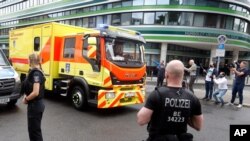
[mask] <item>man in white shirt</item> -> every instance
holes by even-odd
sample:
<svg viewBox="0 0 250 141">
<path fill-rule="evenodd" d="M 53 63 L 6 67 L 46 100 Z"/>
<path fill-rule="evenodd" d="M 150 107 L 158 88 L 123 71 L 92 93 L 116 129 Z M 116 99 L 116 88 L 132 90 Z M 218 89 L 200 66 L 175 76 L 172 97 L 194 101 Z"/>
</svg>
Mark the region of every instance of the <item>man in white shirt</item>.
<svg viewBox="0 0 250 141">
<path fill-rule="evenodd" d="M 218 88 L 213 94 L 213 96 L 215 100 L 215 104 L 217 104 L 221 103 L 221 106 L 224 106 L 224 102 L 222 97 L 226 94 L 228 88 L 227 84 L 227 80 L 225 76 L 225 73 L 224 72 L 220 72 L 219 78 L 217 80 L 215 76 L 214 77 L 214 81 L 217 85 L 218 83 Z"/>
<path fill-rule="evenodd" d="M 212 63 L 209 65 L 209 69 L 207 71 L 205 70 L 202 71 L 206 72 L 205 85 L 205 91 L 206 89 L 205 97 L 203 99 L 208 101 L 211 100 L 213 92 L 213 84 L 214 86 L 213 77 L 217 74 L 217 70 L 215 69 L 213 64 Z"/>
</svg>

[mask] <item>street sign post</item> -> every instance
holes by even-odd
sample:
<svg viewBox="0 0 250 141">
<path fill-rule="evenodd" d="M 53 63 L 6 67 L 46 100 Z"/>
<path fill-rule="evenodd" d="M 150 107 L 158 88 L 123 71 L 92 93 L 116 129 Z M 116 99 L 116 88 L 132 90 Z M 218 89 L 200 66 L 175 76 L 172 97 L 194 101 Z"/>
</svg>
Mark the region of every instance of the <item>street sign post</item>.
<svg viewBox="0 0 250 141">
<path fill-rule="evenodd" d="M 219 73 L 219 69 L 220 57 L 224 57 L 225 55 L 225 44 L 227 40 L 227 37 L 224 35 L 219 35 L 217 39 L 218 41 L 218 45 L 216 51 L 216 56 L 218 57 L 217 64 L 217 70 Z"/>
</svg>

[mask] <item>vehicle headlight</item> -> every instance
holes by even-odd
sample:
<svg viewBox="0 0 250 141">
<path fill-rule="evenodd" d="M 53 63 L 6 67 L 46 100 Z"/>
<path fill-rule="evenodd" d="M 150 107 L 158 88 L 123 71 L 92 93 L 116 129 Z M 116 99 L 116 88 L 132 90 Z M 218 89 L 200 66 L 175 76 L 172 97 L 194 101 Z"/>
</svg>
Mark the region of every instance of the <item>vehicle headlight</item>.
<svg viewBox="0 0 250 141">
<path fill-rule="evenodd" d="M 106 99 L 111 99 L 115 98 L 115 93 L 113 92 L 107 92 L 105 96 Z"/>
<path fill-rule="evenodd" d="M 14 73 L 14 78 L 16 82 L 19 82 L 20 80 L 20 78 L 17 72 Z"/>
</svg>

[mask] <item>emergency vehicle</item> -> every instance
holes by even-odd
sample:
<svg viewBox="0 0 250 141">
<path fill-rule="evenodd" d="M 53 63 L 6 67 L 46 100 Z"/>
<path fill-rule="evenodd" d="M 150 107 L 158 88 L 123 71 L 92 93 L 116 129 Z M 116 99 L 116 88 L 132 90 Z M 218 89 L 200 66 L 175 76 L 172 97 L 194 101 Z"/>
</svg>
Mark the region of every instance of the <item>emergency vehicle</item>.
<svg viewBox="0 0 250 141">
<path fill-rule="evenodd" d="M 28 55 L 34 52 L 41 56 L 41 63 L 46 79 L 45 85 L 46 89 L 52 91 L 52 94 L 59 93 L 70 98 L 73 104 L 76 109 L 85 109 L 90 103 L 94 104 L 99 108 L 109 108 L 142 103 L 144 102 L 145 90 L 146 65 L 144 61 L 144 47 L 145 41 L 139 32 L 106 25 L 100 25 L 100 27 L 96 29 L 85 28 L 61 24 L 52 22 L 53 23 L 49 23 L 11 30 L 9 34 L 9 55 L 15 69 L 19 73 L 21 81 L 25 78 L 29 69 L 28 60 Z"/>
</svg>

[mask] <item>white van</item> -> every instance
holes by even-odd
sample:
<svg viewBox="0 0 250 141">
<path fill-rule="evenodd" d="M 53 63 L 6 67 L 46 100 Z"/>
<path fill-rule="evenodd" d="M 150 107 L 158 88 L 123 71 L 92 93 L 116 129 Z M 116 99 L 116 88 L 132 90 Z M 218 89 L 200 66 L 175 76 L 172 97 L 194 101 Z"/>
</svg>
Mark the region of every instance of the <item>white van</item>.
<svg viewBox="0 0 250 141">
<path fill-rule="evenodd" d="M 14 106 L 21 95 L 20 94 L 20 89 L 21 85 L 19 76 L 18 74 L 13 68 L 9 62 L 3 51 L 0 48 L 0 104 L 6 104 L 9 106 Z"/>
</svg>

